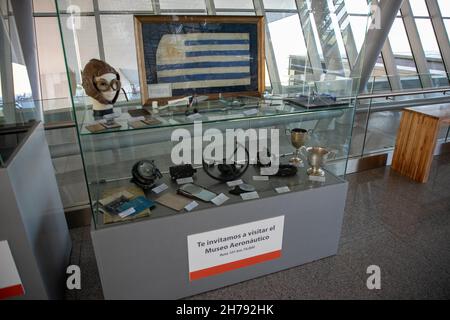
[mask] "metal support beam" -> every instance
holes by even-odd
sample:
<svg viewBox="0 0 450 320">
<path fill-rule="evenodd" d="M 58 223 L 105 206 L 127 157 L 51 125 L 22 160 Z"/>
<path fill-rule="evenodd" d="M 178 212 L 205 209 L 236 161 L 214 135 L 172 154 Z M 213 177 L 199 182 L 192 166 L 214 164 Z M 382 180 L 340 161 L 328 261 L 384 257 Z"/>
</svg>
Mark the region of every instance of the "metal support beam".
<svg viewBox="0 0 450 320">
<path fill-rule="evenodd" d="M 216 10 L 214 2 L 214 0 L 205 0 L 206 2 L 206 7 L 208 16 L 209 15 L 216 15 Z"/>
<path fill-rule="evenodd" d="M 311 2 L 311 6 L 321 45 L 328 74 L 345 77 L 345 72 L 341 54 L 337 40 L 337 35 L 334 29 L 330 11 L 327 0 L 315 0 Z"/>
<path fill-rule="evenodd" d="M 99 56 L 101 60 L 105 61 L 106 59 L 105 51 L 104 46 L 103 35 L 102 31 L 101 20 L 99 11 L 99 7 L 98 0 L 93 0 L 93 5 L 95 21 L 98 45 L 99 52 Z"/>
<path fill-rule="evenodd" d="M 33 13 L 33 5 L 32 0 L 16 0 L 11 2 L 22 52 L 32 92 L 33 99 L 36 101 L 41 100 L 40 79 L 37 51 L 37 43 L 35 33 L 35 29 Z M 43 121 L 43 111 L 39 102 L 35 104 L 37 119 Z"/>
<path fill-rule="evenodd" d="M 0 10 L 0 73 L 3 105 L 4 121 L 8 123 L 16 123 L 15 99 L 12 63 L 12 51 L 9 33 L 9 12 L 7 4 L 7 0 L 0 0 L 1 3 Z"/>
<path fill-rule="evenodd" d="M 312 67 L 314 79 L 317 81 L 320 80 L 321 76 L 324 72 L 323 71 L 320 55 L 318 49 L 314 36 L 313 28 L 310 17 L 311 13 L 308 7 L 306 0 L 296 0 L 296 4 L 301 25 L 302 30 L 306 45 L 308 56 L 309 63 Z"/>
<path fill-rule="evenodd" d="M 269 75 L 272 87 L 272 93 L 277 94 L 282 93 L 282 87 L 278 69 L 276 62 L 276 59 L 271 39 L 270 33 L 264 8 L 263 1 L 261 0 L 253 0 L 256 15 L 260 16 L 264 16 L 265 20 L 265 56 Z"/>
<path fill-rule="evenodd" d="M 449 36 L 446 29 L 439 6 L 437 0 L 426 0 L 426 2 L 430 16 L 433 27 L 440 50 L 442 59 L 446 69 L 446 73 L 450 73 L 450 49 Z"/>
<path fill-rule="evenodd" d="M 395 59 L 389 39 L 386 39 L 386 40 L 382 49 L 382 56 L 385 68 L 392 91 L 393 90 L 401 90 L 402 86 Z"/>
<path fill-rule="evenodd" d="M 392 90 L 402 90 L 401 80 L 399 75 L 395 57 L 393 52 L 389 38 L 387 38 L 383 46 L 381 53 L 388 81 Z M 375 5 L 379 6 L 378 0 L 367 0 L 368 5 Z"/>
<path fill-rule="evenodd" d="M 355 87 L 360 93 L 364 91 L 380 53 L 384 45 L 397 14 L 402 4 L 403 0 L 383 0 L 379 2 L 379 13 L 380 28 L 371 28 L 367 33 L 364 45 L 366 50 L 362 50 L 358 56 L 354 69 L 352 71 L 351 76 L 355 78 L 360 78 L 359 84 Z"/>
<path fill-rule="evenodd" d="M 358 51 L 351 26 L 344 0 L 332 0 L 335 7 L 335 13 L 337 17 L 347 55 L 349 63 L 350 68 L 353 69 L 353 67 L 356 62 L 358 54 Z"/>
<path fill-rule="evenodd" d="M 153 11 L 155 15 L 160 15 L 161 13 L 160 5 L 159 0 L 150 0 L 152 1 L 152 5 Z"/>
<path fill-rule="evenodd" d="M 423 88 L 429 88 L 433 87 L 433 85 L 423 46 L 421 42 L 418 30 L 414 18 L 412 9 L 410 4 L 408 0 L 405 0 L 402 5 L 400 10 L 401 12 L 405 28 L 410 44 L 412 52 L 419 76 Z"/>
</svg>

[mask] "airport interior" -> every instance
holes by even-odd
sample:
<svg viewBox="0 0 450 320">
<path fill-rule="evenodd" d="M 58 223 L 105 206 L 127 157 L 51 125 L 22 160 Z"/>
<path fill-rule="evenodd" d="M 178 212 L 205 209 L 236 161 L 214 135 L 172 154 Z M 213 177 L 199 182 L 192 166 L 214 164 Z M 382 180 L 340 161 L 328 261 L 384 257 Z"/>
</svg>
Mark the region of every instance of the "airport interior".
<svg viewBox="0 0 450 320">
<path fill-rule="evenodd" d="M 450 0 L 0 0 L 0 300 L 450 300 Z"/>
</svg>

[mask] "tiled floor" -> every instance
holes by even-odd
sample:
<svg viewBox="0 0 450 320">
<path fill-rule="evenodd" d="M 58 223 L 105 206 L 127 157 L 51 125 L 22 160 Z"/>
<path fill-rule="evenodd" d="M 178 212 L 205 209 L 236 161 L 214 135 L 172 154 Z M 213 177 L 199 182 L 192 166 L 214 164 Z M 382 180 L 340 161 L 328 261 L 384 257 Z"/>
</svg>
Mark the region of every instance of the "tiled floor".
<svg viewBox="0 0 450 320">
<path fill-rule="evenodd" d="M 196 296 L 191 299 L 450 299 L 450 154 L 435 159 L 428 184 L 418 184 L 398 175 L 387 167 L 347 176 L 350 184 L 339 251 L 336 256 Z M 73 244 L 72 263 L 80 265 L 83 272 L 81 291 L 67 293 L 67 299 L 103 299 L 102 292 L 88 228 L 72 229 Z M 381 290 L 369 291 L 366 286 L 367 276 L 366 271 L 369 265 L 378 265 L 381 269 Z"/>
</svg>

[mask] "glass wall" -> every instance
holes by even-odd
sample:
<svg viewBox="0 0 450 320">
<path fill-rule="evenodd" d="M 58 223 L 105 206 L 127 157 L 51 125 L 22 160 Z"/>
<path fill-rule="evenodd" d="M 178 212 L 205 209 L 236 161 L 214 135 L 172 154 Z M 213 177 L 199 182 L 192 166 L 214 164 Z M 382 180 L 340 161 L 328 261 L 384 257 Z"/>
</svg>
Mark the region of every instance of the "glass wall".
<svg viewBox="0 0 450 320">
<path fill-rule="evenodd" d="M 61 42 L 56 42 L 55 37 L 59 35 L 59 32 L 56 18 L 50 17 L 40 17 L 35 19 L 35 24 L 37 40 L 37 47 L 39 54 L 40 75 L 42 98 L 46 100 L 49 99 L 54 99 L 67 98 L 69 95 L 69 86 L 66 72 L 64 66 L 64 57 Z M 47 110 L 52 110 L 59 107 L 56 105 L 51 106 L 47 106 Z"/>
<path fill-rule="evenodd" d="M 12 9 L 11 2 L 4 0 L 0 0 L 0 123 L 13 123 L 26 121 L 32 119 L 39 119 L 40 115 L 33 101 L 33 94 L 26 64 L 14 15 L 12 13 Z"/>
<path fill-rule="evenodd" d="M 178 11 L 191 10 L 202 11 L 206 12 L 206 5 L 204 0 L 191 0 L 187 1 L 171 0 L 159 0 L 160 8 L 161 10 Z M 150 11 L 153 9 L 149 6 L 146 10 Z M 129 0 L 128 2 L 127 0 L 129 7 L 133 7 L 134 6 L 130 4 Z"/>
<path fill-rule="evenodd" d="M 64 25 L 68 28 L 77 28 L 76 36 L 83 39 L 83 43 L 90 43 L 88 47 L 78 48 L 81 60 L 76 62 L 82 67 L 91 57 L 105 59 L 119 70 L 122 76 L 124 88 L 131 99 L 139 99 L 140 93 L 135 49 L 134 33 L 133 14 L 176 14 L 265 15 L 268 37 L 272 41 L 265 43 L 273 53 L 273 59 L 266 58 L 266 84 L 269 88 L 275 81 L 279 81 L 284 89 L 315 80 L 347 76 L 358 56 L 364 48 L 364 41 L 368 26 L 371 0 L 173 0 L 66 0 L 60 10 L 67 13 L 68 8 L 72 15 L 66 13 Z M 42 99 L 47 122 L 70 120 L 69 85 L 65 69 L 54 0 L 34 0 L 35 21 Z M 377 91 L 390 90 L 390 79 L 400 77 L 403 89 L 421 88 L 414 55 L 402 18 L 399 14 L 389 35 L 394 61 L 388 61 L 389 57 L 381 54 L 374 68 L 368 88 Z M 426 5 L 425 0 L 409 0 L 427 61 L 427 65 L 434 78 L 442 79 L 445 69 Z M 450 0 L 438 0 L 445 26 L 450 35 Z M 85 93 L 76 83 L 80 83 L 80 75 L 71 71 L 72 90 L 81 96 Z M 63 177 L 64 168 L 77 159 L 75 154 L 68 158 L 58 158 L 58 167 Z M 15 79 L 19 79 L 26 71 L 20 61 L 14 68 Z M 378 118 L 372 116 L 369 125 L 377 135 L 381 135 L 384 129 L 377 130 Z M 391 131 L 388 143 L 377 143 L 373 145 L 391 145 L 392 137 Z M 362 116 L 360 126 L 364 129 L 367 119 Z M 53 138 L 54 145 L 64 144 L 62 140 Z M 15 80 L 16 88 L 28 83 Z M 399 114 L 390 115 L 396 124 Z M 66 199 L 75 199 L 68 190 Z M 6 86 L 0 78 L 1 90 Z M 67 137 L 67 143 L 77 143 Z M 385 66 L 391 66 L 388 73 Z M 392 70 L 392 65 L 396 66 L 396 70 Z M 29 90 L 22 88 L 19 92 Z M 51 134 L 58 136 L 57 131 Z"/>
<path fill-rule="evenodd" d="M 450 1 L 446 0 L 438 0 L 438 2 L 440 9 L 441 14 L 444 20 L 444 23 L 446 27 L 447 33 L 447 34 L 450 38 Z M 448 72 L 450 72 L 449 69 Z"/>
<path fill-rule="evenodd" d="M 325 70 L 336 69 L 336 65 L 342 69 L 333 72 L 343 76 L 348 75 L 351 67 L 346 52 L 345 43 L 340 32 L 337 16 L 332 2 L 322 1 L 320 9 L 323 15 L 331 17 L 329 29 L 318 31 L 321 26 L 311 13 L 309 17 L 308 26 L 311 30 L 303 30 L 295 0 L 274 1 L 270 0 L 261 0 L 267 23 L 271 41 L 270 45 L 275 55 L 275 60 L 268 62 L 268 68 L 272 68 L 278 72 L 278 80 L 284 86 L 295 85 L 298 80 L 303 81 L 312 79 L 313 69 L 309 57 L 316 52 L 318 60 L 315 65 L 318 70 L 316 78 L 321 76 Z M 59 9 L 65 11 L 69 8 L 74 13 L 74 17 L 67 16 L 67 23 L 75 23 L 75 26 L 66 26 L 80 28 L 77 37 L 90 37 L 91 48 L 79 48 L 82 59 L 77 63 L 81 65 L 87 62 L 88 57 L 101 57 L 119 69 L 123 77 L 125 90 L 132 96 L 139 95 L 137 64 L 135 54 L 127 48 L 135 47 L 134 38 L 133 11 L 145 14 L 155 14 L 155 9 L 164 14 L 205 14 L 207 9 L 205 0 L 185 1 L 163 0 L 157 1 L 159 9 L 153 8 L 151 0 L 140 0 L 129 2 L 125 5 L 123 1 L 88 0 L 66 1 L 67 7 Z M 58 30 L 56 26 L 55 7 L 53 1 L 35 1 L 35 21 L 38 38 L 38 47 L 41 65 L 41 77 L 43 96 L 46 99 L 66 97 L 68 92 L 68 83 L 64 78 L 65 70 L 63 65 Z M 230 1 L 217 0 L 212 2 L 217 15 L 255 15 L 254 1 L 250 0 Z M 361 48 L 367 22 L 367 17 L 358 17 L 359 23 L 365 19 L 364 29 L 358 26 L 358 52 Z M 314 4 L 310 0 L 303 1 L 308 11 Z M 54 110 L 58 107 L 49 103 L 46 107 L 47 111 Z M 305 32 L 310 32 L 315 36 L 308 39 L 304 39 Z M 309 46 L 317 48 L 315 52 L 306 50 Z M 80 88 L 76 86 L 73 90 L 82 94 Z M 72 74 L 73 79 L 79 79 L 79 75 Z M 286 37 L 286 30 L 290 30 L 290 37 Z M 270 85 L 270 77 L 265 80 Z M 335 43 L 333 50 L 328 50 Z M 368 8 L 365 4 L 366 16 Z M 324 55 L 324 47 L 328 51 Z"/>
<path fill-rule="evenodd" d="M 361 51 L 367 29 L 367 16 L 370 12 L 370 1 L 360 0 L 238 0 L 194 0 L 190 1 L 172 0 L 137 0 L 124 2 L 119 0 L 66 0 L 63 11 L 69 8 L 75 15 L 75 20 L 81 23 L 79 37 L 89 37 L 92 44 L 91 49 L 81 48 L 82 63 L 89 57 L 99 57 L 107 60 L 119 69 L 124 79 L 124 88 L 133 96 L 139 96 L 139 89 L 136 58 L 132 50 L 126 49 L 135 47 L 132 15 L 136 12 L 143 14 L 207 14 L 210 9 L 210 14 L 225 15 L 253 15 L 260 5 L 267 21 L 271 49 L 274 53 L 275 59 L 267 62 L 268 68 L 277 71 L 277 80 L 284 86 L 296 85 L 304 80 L 319 79 L 325 75 L 344 76 L 348 75 L 357 56 Z M 58 30 L 56 26 L 55 5 L 53 0 L 34 0 L 35 21 L 40 67 L 40 75 L 42 95 L 43 99 L 67 98 L 68 86 L 63 65 Z M 414 57 L 402 18 L 398 16 L 390 33 L 389 38 L 393 53 L 398 74 L 387 74 L 384 63 L 385 56 L 380 55 L 373 72 L 375 87 L 381 89 L 389 89 L 389 77 L 400 76 L 403 88 L 417 88 L 421 86 Z M 426 57 L 428 67 L 434 78 L 442 79 L 446 72 L 430 19 L 425 0 L 409 0 Z M 450 29 L 449 0 L 438 0 L 446 27 Z M 58 109 L 57 105 L 48 102 L 44 109 L 49 111 Z M 15 74 L 23 73 L 20 67 L 16 67 Z M 76 78 L 80 76 L 73 73 L 72 77 Z M 309 32 L 312 36 L 304 38 Z M 74 21 L 68 17 L 68 23 Z M 262 3 L 255 8 L 255 3 Z M 288 29 L 290 36 L 285 36 Z"/>
<path fill-rule="evenodd" d="M 251 0 L 214 0 L 215 7 L 218 12 L 223 11 L 229 9 L 241 9 L 254 10 L 253 1 Z"/>
<path fill-rule="evenodd" d="M 370 11 L 371 7 L 367 4 L 371 4 L 371 1 L 351 0 L 337 0 L 334 2 L 344 1 L 345 6 L 345 10 L 348 15 L 348 22 L 351 27 L 351 31 L 358 55 L 363 47 L 368 27 L 367 15 Z M 390 88 L 389 81 L 386 81 L 386 71 L 382 54 L 380 54 L 372 73 L 372 77 L 367 87 L 377 90 L 389 90 Z"/>
<path fill-rule="evenodd" d="M 432 79 L 432 87 L 448 86 L 448 78 L 441 54 L 440 45 L 437 40 L 426 1 L 422 0 L 409 0 L 414 23 L 417 30 L 417 40 L 413 27 L 408 34 L 405 29 L 404 17 L 398 16 L 389 35 L 390 42 L 403 89 L 418 89 L 422 88 L 421 78 L 425 77 Z M 394 148 L 403 108 L 408 106 L 417 101 L 424 105 L 429 103 L 431 95 L 411 95 L 392 98 L 388 104 L 385 98 L 369 100 L 360 100 L 360 108 L 356 115 L 352 149 L 352 155 L 357 156 L 365 156 L 376 153 L 385 152 Z M 445 23 L 448 27 L 448 17 L 450 13 L 450 0 L 441 0 L 439 4 Z M 421 64 L 421 54 L 420 49 L 423 48 L 424 65 L 430 71 L 426 74 L 418 75 L 416 62 Z M 441 142 L 445 140 L 448 130 L 448 126 L 444 126 L 438 136 Z M 394 108 L 390 109 L 385 107 L 390 103 L 395 104 Z M 416 47 L 412 50 L 411 43 L 415 43 Z M 443 94 L 438 94 L 441 99 Z"/>
<path fill-rule="evenodd" d="M 436 37 L 425 0 L 410 0 L 411 7 L 415 18 L 415 22 L 419 33 L 420 41 L 423 47 L 429 72 L 432 78 L 434 86 L 448 85 L 448 81 L 445 68 L 438 43 Z"/>
<path fill-rule="evenodd" d="M 135 46 L 134 42 L 132 17 L 135 12 L 142 14 L 192 14 L 245 15 L 264 14 L 268 25 L 267 31 L 272 42 L 267 44 L 274 53 L 274 59 L 267 62 L 267 68 L 275 71 L 267 73 L 266 82 L 269 86 L 271 82 L 269 75 L 274 76 L 284 86 L 296 85 L 300 82 L 312 79 L 319 79 L 325 75 L 348 75 L 353 63 L 363 47 L 371 1 L 359 0 L 203 0 L 188 1 L 174 0 L 137 0 L 125 2 L 118 0 L 66 0 L 61 10 L 71 9 L 81 24 L 79 37 L 90 37 L 92 45 L 89 51 L 80 47 L 86 57 L 99 57 L 107 60 L 119 69 L 124 79 L 124 87 L 132 97 L 139 95 L 139 89 L 136 58 L 132 50 L 126 49 Z M 36 31 L 38 42 L 42 95 L 44 99 L 61 98 L 67 96 L 68 86 L 63 65 L 58 31 L 56 27 L 55 6 L 53 0 L 34 0 Z M 396 70 L 389 69 L 392 74 L 386 72 L 385 59 L 389 59 L 381 54 L 374 68 L 370 85 L 376 90 L 385 90 L 390 88 L 388 79 L 400 76 L 404 88 L 421 88 L 414 55 L 400 14 L 394 24 L 389 36 L 395 62 Z M 433 30 L 425 0 L 409 0 L 425 53 L 430 72 L 441 77 L 446 72 Z M 447 29 L 450 24 L 449 9 L 449 1 L 438 0 Z M 46 102 L 45 109 L 50 112 L 59 109 L 57 105 Z M 82 94 L 81 88 L 72 88 Z M 70 75 L 76 79 L 80 75 Z M 289 38 L 285 35 L 289 29 Z M 305 38 L 305 34 L 313 35 Z M 74 20 L 68 19 L 68 23 Z"/>
<path fill-rule="evenodd" d="M 392 49 L 395 59 L 396 68 L 401 79 L 402 88 L 406 89 L 419 88 L 421 87 L 420 79 L 417 74 L 418 73 L 414 58 L 404 24 L 402 18 L 396 18 L 390 31 L 388 39 L 389 38 Z"/>
<path fill-rule="evenodd" d="M 445 27 L 446 25 L 447 35 L 450 35 L 450 19 L 444 19 Z"/>
<path fill-rule="evenodd" d="M 288 13 L 268 12 L 266 14 L 268 27 L 271 35 L 272 45 L 274 50 L 277 67 L 280 77 L 281 85 L 286 86 L 293 85 L 296 81 L 300 81 L 304 80 L 303 74 L 308 73 L 309 65 L 306 44 L 301 29 L 299 17 L 297 13 Z M 286 30 L 290 30 L 293 36 L 289 37 L 284 36 Z"/>
<path fill-rule="evenodd" d="M 132 10 L 137 11 L 149 11 L 153 10 L 152 5 L 152 0 L 131 0 L 126 1 L 120 0 L 98 0 L 99 11 L 128 11 Z"/>
</svg>

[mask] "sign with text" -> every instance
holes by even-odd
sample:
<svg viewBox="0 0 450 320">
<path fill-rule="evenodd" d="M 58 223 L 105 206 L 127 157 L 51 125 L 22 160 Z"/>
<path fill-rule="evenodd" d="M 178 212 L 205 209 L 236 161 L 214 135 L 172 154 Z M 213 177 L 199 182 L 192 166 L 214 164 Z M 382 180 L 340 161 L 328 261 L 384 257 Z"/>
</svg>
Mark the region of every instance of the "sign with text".
<svg viewBox="0 0 450 320">
<path fill-rule="evenodd" d="M 23 286 L 15 264 L 7 241 L 0 241 L 0 300 L 9 298 L 17 296 L 21 296 L 25 294 Z"/>
<path fill-rule="evenodd" d="M 196 280 L 207 277 L 227 272 L 233 270 L 276 259 L 281 257 L 284 225 L 284 216 L 272 218 L 207 232 L 188 236 L 189 274 L 190 281 Z"/>
</svg>

